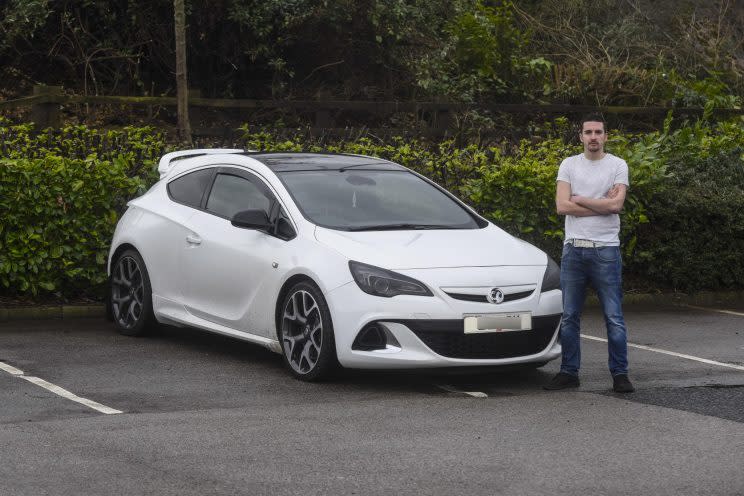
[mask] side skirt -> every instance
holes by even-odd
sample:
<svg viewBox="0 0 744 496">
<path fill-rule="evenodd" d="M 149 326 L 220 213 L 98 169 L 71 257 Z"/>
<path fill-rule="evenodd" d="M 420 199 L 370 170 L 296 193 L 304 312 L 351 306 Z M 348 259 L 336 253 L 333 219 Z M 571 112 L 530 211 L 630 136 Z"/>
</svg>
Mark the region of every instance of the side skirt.
<svg viewBox="0 0 744 496">
<path fill-rule="evenodd" d="M 157 320 L 162 323 L 193 327 L 260 345 L 265 347 L 271 351 L 280 354 L 282 353 L 281 345 L 278 340 L 273 339 L 234 329 L 197 317 L 190 313 L 181 305 L 171 300 L 153 295 L 153 302 L 154 312 Z"/>
</svg>

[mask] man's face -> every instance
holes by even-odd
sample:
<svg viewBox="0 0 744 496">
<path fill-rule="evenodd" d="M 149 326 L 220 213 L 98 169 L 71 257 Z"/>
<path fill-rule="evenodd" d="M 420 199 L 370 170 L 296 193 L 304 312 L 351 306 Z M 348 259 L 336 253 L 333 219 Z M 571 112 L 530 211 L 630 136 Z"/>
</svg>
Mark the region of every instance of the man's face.
<svg viewBox="0 0 744 496">
<path fill-rule="evenodd" d="M 589 121 L 584 123 L 582 129 L 580 137 L 581 142 L 583 143 L 585 152 L 589 152 L 594 153 L 603 151 L 604 145 L 607 140 L 607 134 L 604 128 L 604 124 L 600 122 Z"/>
</svg>

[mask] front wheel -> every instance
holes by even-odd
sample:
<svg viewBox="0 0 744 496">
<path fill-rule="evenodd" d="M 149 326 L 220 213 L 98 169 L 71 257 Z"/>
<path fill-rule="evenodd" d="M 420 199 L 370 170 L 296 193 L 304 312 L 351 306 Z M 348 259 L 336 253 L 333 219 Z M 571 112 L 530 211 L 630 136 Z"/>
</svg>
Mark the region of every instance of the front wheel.
<svg viewBox="0 0 744 496">
<path fill-rule="evenodd" d="M 296 378 L 306 381 L 317 381 L 328 377 L 337 368 L 337 361 L 332 321 L 327 304 L 320 290 L 312 283 L 303 281 L 294 285 L 283 299 L 279 333 L 285 364 Z"/>
<path fill-rule="evenodd" d="M 116 260 L 111 273 L 109 294 L 111 312 L 115 326 L 121 334 L 132 336 L 144 335 L 156 325 L 152 307 L 152 292 L 148 273 L 144 262 L 139 253 L 133 250 L 127 250 Z"/>
</svg>

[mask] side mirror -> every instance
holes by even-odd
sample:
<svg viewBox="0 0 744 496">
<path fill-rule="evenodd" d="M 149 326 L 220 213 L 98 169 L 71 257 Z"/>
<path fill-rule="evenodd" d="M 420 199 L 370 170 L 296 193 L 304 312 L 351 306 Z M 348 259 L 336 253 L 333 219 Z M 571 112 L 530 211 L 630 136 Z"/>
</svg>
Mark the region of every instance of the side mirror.
<svg viewBox="0 0 744 496">
<path fill-rule="evenodd" d="M 296 233 L 294 229 L 290 223 L 286 218 L 280 217 L 277 223 L 276 235 L 281 239 L 288 241 L 296 237 Z"/>
<path fill-rule="evenodd" d="M 265 211 L 261 210 L 244 210 L 246 211 L 241 211 L 235 214 L 231 221 L 233 226 L 241 228 L 261 230 L 266 230 L 270 228 L 271 224 Z"/>
</svg>

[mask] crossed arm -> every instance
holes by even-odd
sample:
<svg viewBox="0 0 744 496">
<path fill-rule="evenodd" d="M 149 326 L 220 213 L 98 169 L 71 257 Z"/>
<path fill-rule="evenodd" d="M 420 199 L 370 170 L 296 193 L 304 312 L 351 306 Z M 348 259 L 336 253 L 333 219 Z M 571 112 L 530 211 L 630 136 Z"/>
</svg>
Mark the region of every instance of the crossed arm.
<svg viewBox="0 0 744 496">
<path fill-rule="evenodd" d="M 561 180 L 557 181 L 556 200 L 556 208 L 559 215 L 587 216 L 606 215 L 619 213 L 622 209 L 626 195 L 627 186 L 623 184 L 616 184 L 606 193 L 605 198 L 600 199 L 584 197 L 577 195 L 572 195 L 570 183 Z"/>
</svg>

